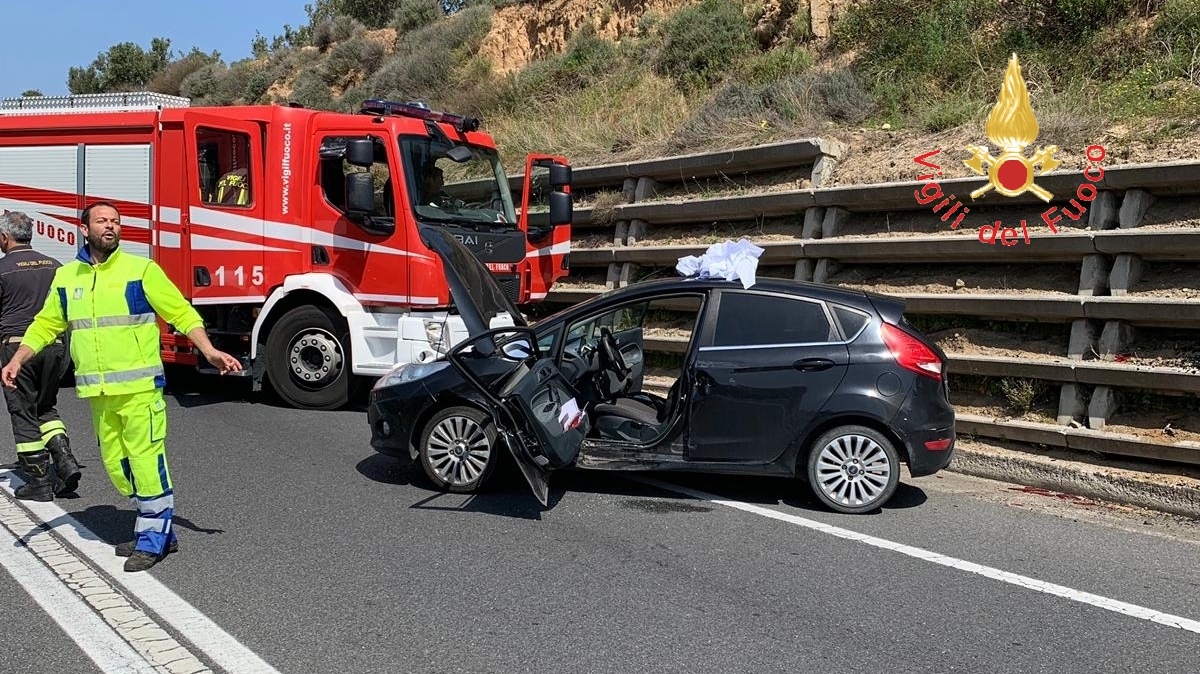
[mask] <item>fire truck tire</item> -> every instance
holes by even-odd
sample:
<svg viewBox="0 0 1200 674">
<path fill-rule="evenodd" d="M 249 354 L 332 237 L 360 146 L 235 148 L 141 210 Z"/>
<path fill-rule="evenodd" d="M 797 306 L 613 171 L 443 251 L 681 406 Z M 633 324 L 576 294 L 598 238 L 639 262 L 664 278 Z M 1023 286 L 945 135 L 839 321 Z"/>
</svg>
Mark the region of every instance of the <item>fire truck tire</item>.
<svg viewBox="0 0 1200 674">
<path fill-rule="evenodd" d="M 299 409 L 330 410 L 341 408 L 350 400 L 353 381 L 349 348 L 350 341 L 348 328 L 342 319 L 321 307 L 306 305 L 291 309 L 273 326 L 267 338 L 267 375 L 272 388 L 285 402 Z"/>
</svg>

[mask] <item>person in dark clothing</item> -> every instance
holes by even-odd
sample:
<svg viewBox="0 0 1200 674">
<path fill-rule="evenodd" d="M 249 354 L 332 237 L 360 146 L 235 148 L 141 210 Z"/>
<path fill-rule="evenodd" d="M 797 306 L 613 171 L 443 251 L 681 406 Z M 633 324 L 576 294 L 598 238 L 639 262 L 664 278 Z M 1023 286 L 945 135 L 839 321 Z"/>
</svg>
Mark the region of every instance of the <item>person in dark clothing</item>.
<svg viewBox="0 0 1200 674">
<path fill-rule="evenodd" d="M 70 364 L 65 345 L 60 339 L 43 350 L 20 371 L 15 389 L 4 388 L 5 397 L 11 420 L 18 462 L 25 484 L 15 490 L 16 497 L 23 500 L 52 501 L 55 496 L 73 492 L 77 489 L 81 474 L 80 466 L 72 453 L 66 428 L 56 408 L 59 387 Z M 0 357 L 5 365 L 11 360 L 34 317 L 44 305 L 59 262 L 33 249 L 30 244 L 33 222 L 25 213 L 10 212 L 0 215 L 0 249 L 5 255 L 0 261 Z"/>
</svg>

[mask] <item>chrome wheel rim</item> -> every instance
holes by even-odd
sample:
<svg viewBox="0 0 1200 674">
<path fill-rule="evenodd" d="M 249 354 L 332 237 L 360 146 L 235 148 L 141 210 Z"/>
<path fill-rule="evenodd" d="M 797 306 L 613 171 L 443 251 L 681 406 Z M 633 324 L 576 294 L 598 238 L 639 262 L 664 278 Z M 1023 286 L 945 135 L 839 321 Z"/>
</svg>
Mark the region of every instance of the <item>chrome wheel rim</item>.
<svg viewBox="0 0 1200 674">
<path fill-rule="evenodd" d="M 849 507 L 867 506 L 879 500 L 889 483 L 893 468 L 890 460 L 883 447 L 870 438 L 862 435 L 852 434 L 837 437 L 825 445 L 819 452 L 816 469 L 816 479 L 822 493 L 833 502 Z"/>
<path fill-rule="evenodd" d="M 330 333 L 324 330 L 312 328 L 297 335 L 292 341 L 288 354 L 288 366 L 293 377 L 297 382 L 314 387 L 323 387 L 339 378 L 343 365 L 342 348 L 337 339 Z"/>
<path fill-rule="evenodd" d="M 452 416 L 441 421 L 432 428 L 427 444 L 426 452 L 431 469 L 441 480 L 453 486 L 462 486 L 473 482 L 479 478 L 488 464 L 492 449 L 487 435 L 479 423 L 473 419 L 461 416 Z"/>
</svg>

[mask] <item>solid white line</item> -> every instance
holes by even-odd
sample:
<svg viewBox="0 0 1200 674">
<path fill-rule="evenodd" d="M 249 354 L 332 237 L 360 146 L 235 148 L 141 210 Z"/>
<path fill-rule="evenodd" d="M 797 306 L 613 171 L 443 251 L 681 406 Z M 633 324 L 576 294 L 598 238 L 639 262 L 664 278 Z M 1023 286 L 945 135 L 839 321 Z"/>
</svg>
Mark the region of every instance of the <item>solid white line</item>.
<svg viewBox="0 0 1200 674">
<path fill-rule="evenodd" d="M 53 502 L 24 502 L 23 505 L 43 523 L 55 522 L 55 533 L 86 557 L 90 563 L 107 573 L 112 579 L 184 638 L 230 674 L 280 674 L 279 672 L 214 622 L 145 571 L 132 574 L 123 571 L 124 559 L 114 555 L 112 545 L 103 541 L 76 519 Z"/>
<path fill-rule="evenodd" d="M 1136 618 L 1200 634 L 1200 621 L 1193 620 L 1021 575 L 947 556 L 942 554 L 845 529 L 763 507 L 721 498 L 715 495 L 641 476 L 630 476 L 630 479 L 709 502 L 797 525 L 841 538 L 888 550 L 926 561 L 1051 595 L 1086 604 Z"/>
<path fill-rule="evenodd" d="M 0 541 L 0 564 L 96 665 L 105 674 L 158 674 L 158 670 L 140 656 L 73 592 L 26 548 L 17 544 L 17 535 L 0 525 L 0 530 L 7 534 Z"/>
</svg>

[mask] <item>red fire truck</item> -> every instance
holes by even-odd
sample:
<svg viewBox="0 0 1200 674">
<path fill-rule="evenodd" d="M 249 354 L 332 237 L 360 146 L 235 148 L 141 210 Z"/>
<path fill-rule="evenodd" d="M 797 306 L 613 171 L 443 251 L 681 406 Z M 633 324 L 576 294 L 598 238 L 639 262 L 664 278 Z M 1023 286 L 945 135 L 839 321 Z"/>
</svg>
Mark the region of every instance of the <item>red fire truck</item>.
<svg viewBox="0 0 1200 674">
<path fill-rule="evenodd" d="M 0 209 L 24 211 L 36 220 L 33 247 L 67 263 L 83 244 L 77 225 L 83 207 L 100 200 L 116 204 L 123 217 L 123 249 L 155 259 L 203 315 L 215 345 L 240 357 L 257 391 L 265 380 L 288 404 L 305 409 L 335 409 L 398 363 L 429 361 L 467 335 L 453 307 L 439 258 L 421 242 L 418 226 L 446 227 L 487 265 L 517 305 L 540 301 L 568 269 L 572 207 L 570 166 L 562 156 L 529 155 L 522 181 L 506 176 L 493 139 L 479 129 L 479 119 L 433 111 L 423 104 L 369 100 L 356 115 L 285 106 L 192 107 L 187 98 L 141 93 L 11 98 L 0 101 Z M 161 352 L 166 363 L 209 369 L 187 338 L 164 323 Z"/>
</svg>

